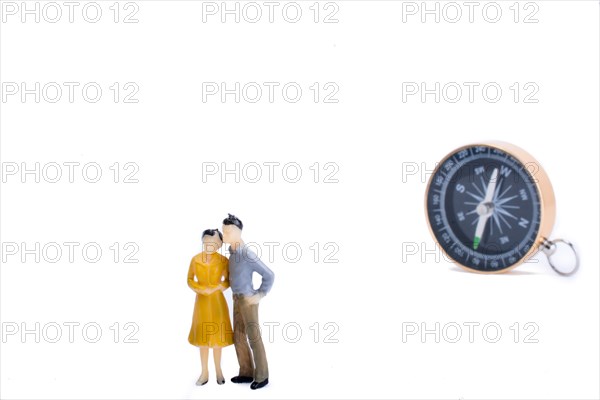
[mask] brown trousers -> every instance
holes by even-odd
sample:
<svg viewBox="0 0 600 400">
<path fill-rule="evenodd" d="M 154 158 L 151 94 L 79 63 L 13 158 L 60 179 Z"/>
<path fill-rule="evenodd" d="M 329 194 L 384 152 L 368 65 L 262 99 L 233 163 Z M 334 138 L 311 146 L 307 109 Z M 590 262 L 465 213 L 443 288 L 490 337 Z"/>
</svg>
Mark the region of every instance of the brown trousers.
<svg viewBox="0 0 600 400">
<path fill-rule="evenodd" d="M 239 365 L 240 366 L 239 375 L 244 376 L 253 377 L 256 382 L 261 382 L 268 378 L 268 366 L 264 346 L 262 340 L 258 317 L 258 304 L 250 305 L 246 303 L 244 296 L 240 295 L 234 295 L 234 309 L 233 313 L 234 331 L 234 343 Z"/>
</svg>

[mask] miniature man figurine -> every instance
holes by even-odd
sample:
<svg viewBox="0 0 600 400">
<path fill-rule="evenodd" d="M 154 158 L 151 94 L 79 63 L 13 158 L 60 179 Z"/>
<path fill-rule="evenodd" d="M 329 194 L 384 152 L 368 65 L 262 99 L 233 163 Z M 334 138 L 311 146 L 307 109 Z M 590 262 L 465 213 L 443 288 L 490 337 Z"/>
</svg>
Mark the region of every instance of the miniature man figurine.
<svg viewBox="0 0 600 400">
<path fill-rule="evenodd" d="M 251 383 L 251 390 L 260 389 L 268 384 L 268 366 L 265 351 L 260 332 L 258 316 L 258 308 L 260 300 L 270 291 L 274 280 L 274 274 L 244 243 L 241 237 L 243 226 L 242 221 L 233 215 L 229 213 L 227 218 L 223 220 L 223 228 L 224 242 L 230 245 L 229 272 L 229 282 L 233 293 L 234 309 L 233 313 L 234 333 L 234 343 L 240 368 L 239 375 L 230 379 L 234 383 Z M 253 287 L 252 281 L 253 271 L 262 276 L 262 283 L 257 291 Z"/>
</svg>

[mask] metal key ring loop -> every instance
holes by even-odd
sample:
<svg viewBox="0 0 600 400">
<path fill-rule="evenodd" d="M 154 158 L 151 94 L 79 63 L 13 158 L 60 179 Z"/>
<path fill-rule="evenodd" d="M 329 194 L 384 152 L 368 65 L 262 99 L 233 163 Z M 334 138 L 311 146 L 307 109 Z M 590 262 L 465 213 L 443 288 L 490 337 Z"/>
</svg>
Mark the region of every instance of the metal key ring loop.
<svg viewBox="0 0 600 400">
<path fill-rule="evenodd" d="M 554 271 L 559 274 L 563 276 L 569 276 L 573 274 L 578 270 L 579 266 L 579 258 L 577 253 L 572 243 L 566 240 L 562 239 L 556 239 L 552 240 L 544 239 L 541 245 L 542 246 L 542 250 L 546 256 L 549 264 Z M 573 254 L 575 259 L 575 263 L 574 267 L 571 271 L 567 272 L 563 272 L 556 268 L 552 261 L 552 255 L 556 252 L 557 248 L 556 243 L 563 243 L 569 246 Z"/>
</svg>

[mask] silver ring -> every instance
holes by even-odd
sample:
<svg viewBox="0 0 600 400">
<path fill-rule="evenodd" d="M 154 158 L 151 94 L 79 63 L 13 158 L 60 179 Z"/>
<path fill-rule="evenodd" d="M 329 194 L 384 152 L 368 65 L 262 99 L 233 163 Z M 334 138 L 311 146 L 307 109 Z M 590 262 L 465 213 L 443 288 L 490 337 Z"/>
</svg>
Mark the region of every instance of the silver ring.
<svg viewBox="0 0 600 400">
<path fill-rule="evenodd" d="M 542 250 L 547 257 L 549 264 L 554 271 L 559 274 L 563 276 L 569 276 L 573 274 L 578 270 L 579 266 L 579 258 L 577 253 L 572 243 L 566 240 L 562 239 L 556 239 L 552 240 L 544 239 L 541 245 L 542 246 Z M 575 261 L 575 266 L 571 271 L 567 272 L 563 272 L 556 268 L 551 259 L 552 255 L 556 252 L 557 248 L 556 243 L 563 243 L 569 246 L 574 255 Z"/>
</svg>

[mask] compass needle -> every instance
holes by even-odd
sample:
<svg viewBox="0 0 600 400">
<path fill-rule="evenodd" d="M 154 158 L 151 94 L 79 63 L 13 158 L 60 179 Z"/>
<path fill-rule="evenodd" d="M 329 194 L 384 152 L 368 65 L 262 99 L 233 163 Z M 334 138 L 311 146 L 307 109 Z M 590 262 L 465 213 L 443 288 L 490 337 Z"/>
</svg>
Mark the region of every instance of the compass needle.
<svg viewBox="0 0 600 400">
<path fill-rule="evenodd" d="M 493 196 L 495 192 L 496 188 L 498 173 L 498 168 L 494 168 L 492 175 L 485 191 L 485 196 L 477 207 L 476 210 L 479 215 L 479 219 L 477 225 L 473 241 L 473 249 L 477 250 L 481 241 L 487 222 L 493 211 L 492 204 Z M 481 178 L 481 179 L 483 183 L 483 178 Z"/>
</svg>

